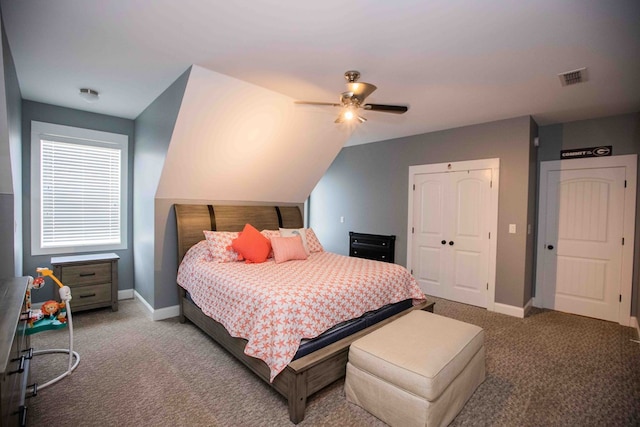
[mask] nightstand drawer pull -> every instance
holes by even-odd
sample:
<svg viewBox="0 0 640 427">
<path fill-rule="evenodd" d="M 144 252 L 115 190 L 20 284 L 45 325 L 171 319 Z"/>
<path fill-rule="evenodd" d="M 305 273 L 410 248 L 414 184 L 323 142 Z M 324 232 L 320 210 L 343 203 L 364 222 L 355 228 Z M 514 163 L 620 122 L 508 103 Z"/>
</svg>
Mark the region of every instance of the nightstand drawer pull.
<svg viewBox="0 0 640 427">
<path fill-rule="evenodd" d="M 96 295 L 96 293 L 93 293 L 89 294 L 85 294 L 78 296 L 81 298 L 86 298 L 95 297 Z"/>
<path fill-rule="evenodd" d="M 97 274 L 94 272 L 90 272 L 92 273 L 80 273 L 79 276 L 82 277 L 89 277 L 94 276 Z"/>
</svg>

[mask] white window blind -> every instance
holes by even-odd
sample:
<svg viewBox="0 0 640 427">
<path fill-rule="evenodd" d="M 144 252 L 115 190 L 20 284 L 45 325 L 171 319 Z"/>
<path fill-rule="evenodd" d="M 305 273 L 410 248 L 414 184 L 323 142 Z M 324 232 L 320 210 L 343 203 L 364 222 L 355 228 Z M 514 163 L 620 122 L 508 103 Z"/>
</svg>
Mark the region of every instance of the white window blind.
<svg viewBox="0 0 640 427">
<path fill-rule="evenodd" d="M 46 248 L 66 246 L 120 244 L 120 226 L 121 150 L 117 149 L 54 141 L 41 140 L 41 182 L 42 218 L 41 247 Z"/>
<path fill-rule="evenodd" d="M 127 205 L 128 136 L 124 135 L 47 123 L 31 121 L 31 255 L 74 253 L 94 251 L 127 249 Z"/>
</svg>

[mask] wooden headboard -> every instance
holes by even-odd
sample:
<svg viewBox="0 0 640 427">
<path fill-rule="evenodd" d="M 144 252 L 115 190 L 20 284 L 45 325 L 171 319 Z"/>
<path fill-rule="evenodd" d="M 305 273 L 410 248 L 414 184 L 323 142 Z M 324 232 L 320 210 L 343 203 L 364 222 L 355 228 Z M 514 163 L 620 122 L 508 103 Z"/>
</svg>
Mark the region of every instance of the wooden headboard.
<svg viewBox="0 0 640 427">
<path fill-rule="evenodd" d="M 259 230 L 267 229 L 276 231 L 279 227 L 286 228 L 303 228 L 303 221 L 300 209 L 296 206 L 228 206 L 224 205 L 216 206 L 211 205 L 175 204 L 176 221 L 178 240 L 178 264 L 190 247 L 204 239 L 203 230 L 224 231 L 242 231 L 247 222 Z"/>
</svg>

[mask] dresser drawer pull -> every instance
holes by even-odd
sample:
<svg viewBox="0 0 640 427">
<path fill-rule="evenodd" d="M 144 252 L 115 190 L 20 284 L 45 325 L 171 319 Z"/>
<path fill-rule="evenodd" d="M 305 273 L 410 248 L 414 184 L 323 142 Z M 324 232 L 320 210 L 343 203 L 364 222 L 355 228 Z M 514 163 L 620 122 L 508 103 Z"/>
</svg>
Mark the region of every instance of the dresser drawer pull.
<svg viewBox="0 0 640 427">
<path fill-rule="evenodd" d="M 27 397 L 26 393 L 28 388 L 27 384 L 29 376 L 30 366 L 30 362 L 31 361 L 27 360 L 25 366 L 25 372 L 22 377 L 21 380 L 20 394 L 18 404 L 19 402 L 19 407 L 21 412 L 19 416 L 21 417 L 24 416 L 25 418 L 20 420 L 20 426 L 26 425 L 26 407 L 25 402 Z"/>
<path fill-rule="evenodd" d="M 20 427 L 24 427 L 26 426 L 27 418 L 27 407 L 24 405 L 23 405 L 19 407 L 19 425 Z"/>
<path fill-rule="evenodd" d="M 90 272 L 92 273 L 81 273 L 80 272 L 79 277 L 87 277 L 94 276 L 97 274 L 94 272 Z"/>
<path fill-rule="evenodd" d="M 27 358 L 24 356 L 20 356 L 19 361 L 18 369 L 14 371 L 9 372 L 9 374 L 23 373 L 25 369 L 25 365 Z M 17 361 L 19 359 L 13 359 L 13 361 Z"/>
<path fill-rule="evenodd" d="M 80 295 L 80 298 L 86 298 L 95 297 L 96 295 L 96 293 L 92 293 L 90 294 L 86 294 Z"/>
<path fill-rule="evenodd" d="M 28 348 L 30 349 L 24 350 L 23 351 L 24 353 L 28 353 L 27 354 L 25 357 L 25 358 L 31 360 L 33 357 L 33 347 Z"/>
</svg>

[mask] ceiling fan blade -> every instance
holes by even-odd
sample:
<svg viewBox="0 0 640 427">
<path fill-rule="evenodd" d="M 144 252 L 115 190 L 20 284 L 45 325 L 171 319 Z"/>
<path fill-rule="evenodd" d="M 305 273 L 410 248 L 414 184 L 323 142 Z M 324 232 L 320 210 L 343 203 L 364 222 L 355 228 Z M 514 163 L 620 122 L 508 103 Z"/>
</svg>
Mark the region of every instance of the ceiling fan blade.
<svg viewBox="0 0 640 427">
<path fill-rule="evenodd" d="M 378 104 L 366 104 L 361 107 L 366 110 L 384 112 L 398 114 L 402 114 L 409 110 L 407 106 L 388 105 Z"/>
<path fill-rule="evenodd" d="M 356 97 L 362 102 L 378 88 L 375 85 L 367 83 L 361 82 L 351 82 L 346 84 L 348 92 L 352 92 L 354 97 Z"/>
<path fill-rule="evenodd" d="M 342 105 L 343 104 L 333 103 L 320 102 L 304 101 L 294 101 L 295 104 L 314 105 L 332 106 L 337 107 L 341 107 Z"/>
</svg>

